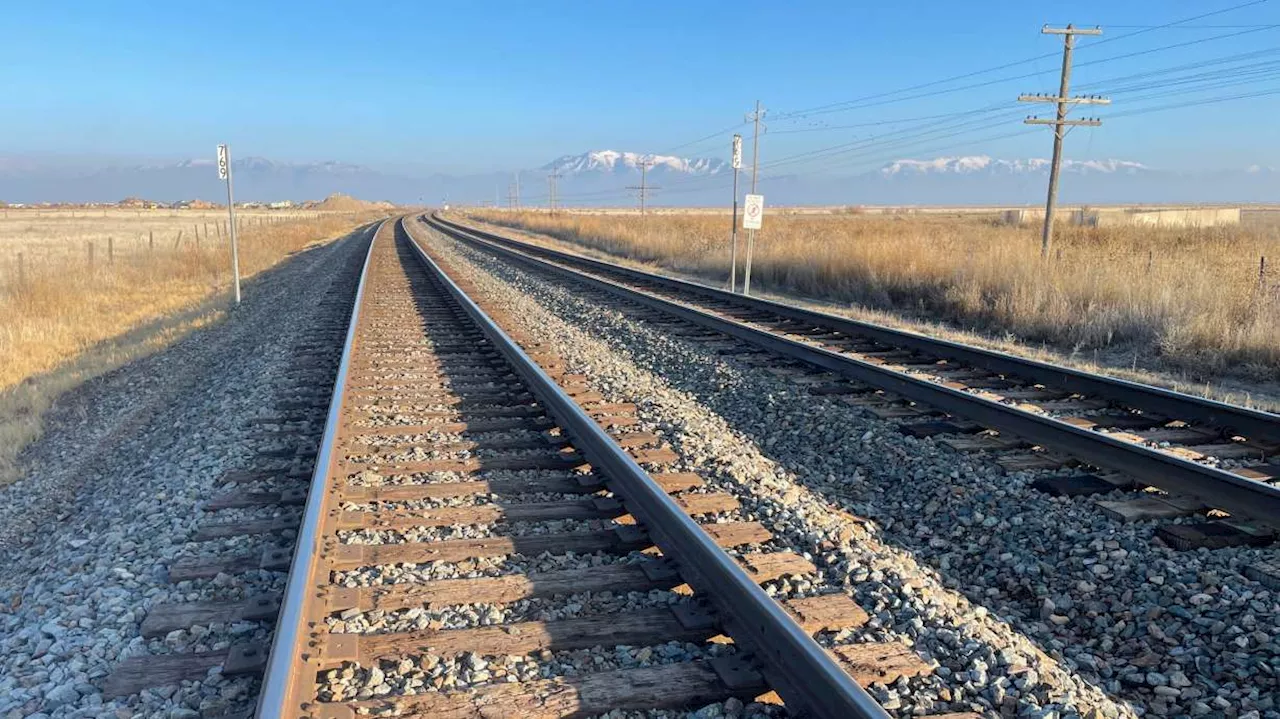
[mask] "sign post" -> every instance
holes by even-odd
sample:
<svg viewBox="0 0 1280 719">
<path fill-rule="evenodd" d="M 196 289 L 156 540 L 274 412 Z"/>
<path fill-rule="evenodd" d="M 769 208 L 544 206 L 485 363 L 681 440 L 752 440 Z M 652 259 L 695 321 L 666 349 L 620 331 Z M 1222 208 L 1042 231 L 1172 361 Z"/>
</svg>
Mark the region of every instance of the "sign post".
<svg viewBox="0 0 1280 719">
<path fill-rule="evenodd" d="M 739 173 L 742 163 L 742 138 L 740 134 L 734 134 L 732 144 L 733 193 L 733 215 L 731 225 L 731 257 L 730 292 L 736 292 L 737 239 L 738 211 L 738 181 Z"/>
<path fill-rule="evenodd" d="M 233 288 L 234 304 L 239 305 L 241 300 L 240 275 L 238 261 L 238 243 L 234 209 L 233 186 L 230 154 L 228 144 L 218 144 L 217 152 L 218 177 L 226 183 L 228 203 L 229 223 L 229 231 L 231 247 L 233 278 Z"/>
<path fill-rule="evenodd" d="M 762 221 L 764 205 L 763 195 L 755 194 L 747 194 L 744 199 L 743 227 L 748 230 L 748 236 L 745 263 L 744 286 L 743 295 L 750 295 L 751 268 L 756 231 L 762 227 Z"/>
</svg>

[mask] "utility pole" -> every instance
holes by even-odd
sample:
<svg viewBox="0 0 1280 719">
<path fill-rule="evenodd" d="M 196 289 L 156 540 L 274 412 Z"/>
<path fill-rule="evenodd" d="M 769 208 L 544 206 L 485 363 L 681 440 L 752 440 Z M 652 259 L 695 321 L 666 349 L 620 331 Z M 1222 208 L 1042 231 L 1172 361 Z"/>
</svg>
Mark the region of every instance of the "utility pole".
<svg viewBox="0 0 1280 719">
<path fill-rule="evenodd" d="M 558 179 L 562 176 L 558 171 L 558 164 L 555 164 L 552 171 L 548 176 L 549 191 L 548 200 L 549 214 L 554 215 L 556 211 L 557 197 L 557 185 Z"/>
<path fill-rule="evenodd" d="M 747 115 L 746 119 L 753 122 L 753 160 L 751 186 L 751 194 L 757 194 L 758 166 L 758 143 L 760 132 L 761 120 L 766 113 L 757 99 L 755 111 Z M 751 269 L 756 230 L 748 228 L 748 235 L 746 251 L 743 295 L 750 295 Z"/>
<path fill-rule="evenodd" d="M 1073 49 L 1076 35 L 1102 35 L 1101 27 L 1078 29 L 1069 23 L 1065 28 L 1052 28 L 1047 25 L 1042 28 L 1042 34 L 1056 34 L 1064 36 L 1064 48 L 1061 71 L 1060 88 L 1057 96 L 1023 94 L 1017 99 L 1022 102 L 1051 102 L 1056 104 L 1056 118 L 1051 120 L 1030 116 L 1024 120 L 1024 124 L 1051 125 L 1054 130 L 1054 142 L 1042 235 L 1041 255 L 1045 260 L 1049 257 L 1053 232 L 1053 224 L 1064 138 L 1068 127 L 1083 126 L 1095 127 L 1102 125 L 1098 118 L 1068 120 L 1067 115 L 1072 105 L 1094 104 L 1103 105 L 1109 104 L 1111 100 L 1094 95 L 1070 97 L 1069 90 Z"/>
<path fill-rule="evenodd" d="M 647 170 L 649 166 L 649 159 L 640 160 L 641 178 L 641 182 L 639 186 L 629 186 L 625 189 L 637 190 L 638 192 L 640 213 L 642 217 L 645 215 L 646 207 L 646 197 L 649 192 L 661 188 L 657 186 L 651 186 L 647 184 Z"/>
<path fill-rule="evenodd" d="M 742 138 L 740 134 L 734 134 L 731 149 L 731 164 L 733 171 L 733 192 L 731 234 L 731 258 L 730 289 L 731 293 L 736 292 L 737 241 L 738 205 L 738 177 L 742 162 Z"/>
<path fill-rule="evenodd" d="M 515 208 L 518 212 L 520 208 L 520 194 L 519 171 L 514 172 L 514 188 Z"/>
</svg>

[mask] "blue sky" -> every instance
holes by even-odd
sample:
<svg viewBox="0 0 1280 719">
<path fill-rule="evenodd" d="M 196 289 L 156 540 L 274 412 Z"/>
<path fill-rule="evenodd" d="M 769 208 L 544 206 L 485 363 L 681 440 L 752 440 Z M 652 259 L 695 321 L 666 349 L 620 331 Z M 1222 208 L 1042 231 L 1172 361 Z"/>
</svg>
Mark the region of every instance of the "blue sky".
<svg viewBox="0 0 1280 719">
<path fill-rule="evenodd" d="M 1170 169 L 1235 168 L 1255 163 L 1280 165 L 1280 94 L 1142 114 L 1142 108 L 1280 89 L 1280 27 L 1280 0 L 1260 2 L 1166 29 L 1154 26 L 1241 5 L 1245 1 L 1001 2 L 560 2 L 351 3 L 225 0 L 217 3 L 11 2 L 0 30 L 0 152 L 124 158 L 209 156 L 216 142 L 230 142 L 237 153 L 290 161 L 342 160 L 381 168 L 473 172 L 539 166 L 560 155 L 601 148 L 725 157 L 729 129 L 759 98 L 770 112 L 762 162 L 853 142 L 851 151 L 786 165 L 798 171 L 857 172 L 896 158 L 985 153 L 1001 157 L 1046 156 L 1050 142 L 1048 129 L 1023 127 L 1020 115 L 1048 109 L 1013 103 L 1017 93 L 1055 91 L 1061 38 L 1039 34 L 1042 23 L 1104 26 L 1101 39 L 1081 38 L 1074 81 L 1083 90 L 1113 78 L 1195 64 L 1180 75 L 1150 75 L 1113 83 L 1115 105 L 1095 111 L 1104 127 L 1074 131 L 1068 143 L 1069 158 L 1127 158 Z M 1007 69 L 870 100 L 846 111 L 812 114 L 797 111 L 872 96 L 1027 59 Z M 1170 85 L 1195 92 L 1159 97 L 1150 80 L 1209 71 L 1203 85 Z M 935 91 L 1016 76 L 1030 77 L 947 93 Z M 975 115 L 937 116 L 982 109 Z"/>
</svg>

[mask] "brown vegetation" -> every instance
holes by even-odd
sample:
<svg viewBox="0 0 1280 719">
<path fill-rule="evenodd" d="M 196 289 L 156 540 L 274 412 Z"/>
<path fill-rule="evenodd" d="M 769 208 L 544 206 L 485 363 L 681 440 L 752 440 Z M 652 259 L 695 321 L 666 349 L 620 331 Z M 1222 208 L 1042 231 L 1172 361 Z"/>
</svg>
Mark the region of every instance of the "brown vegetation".
<svg viewBox="0 0 1280 719">
<path fill-rule="evenodd" d="M 1263 225 L 1194 229 L 1060 227 L 1052 260 L 1040 261 L 1037 229 L 997 225 L 989 216 L 790 215 L 778 213 L 766 219 L 755 249 L 752 286 L 762 291 L 795 294 L 904 312 L 990 333 L 1012 333 L 1024 341 L 1045 342 L 1070 350 L 1123 347 L 1158 354 L 1162 364 L 1207 375 L 1225 372 L 1274 377 L 1280 365 L 1280 272 L 1259 275 L 1260 257 L 1280 264 L 1280 232 Z M 500 224 L 546 234 L 585 247 L 727 283 L 729 217 L 704 215 L 595 215 L 489 212 L 476 216 Z"/>
<path fill-rule="evenodd" d="M 230 281 L 228 242 L 206 236 L 197 244 L 191 215 L 168 214 L 187 228 L 181 241 L 172 226 L 162 233 L 150 230 L 125 239 L 126 228 L 145 217 L 163 227 L 162 216 L 130 213 L 99 217 L 58 213 L 9 210 L 0 224 L 0 362 L 0 482 L 14 478 L 13 460 L 19 450 L 39 434 L 42 416 L 58 394 L 167 343 L 222 313 Z M 249 278 L 308 245 L 343 235 L 372 214 L 320 214 L 277 223 L 247 221 L 240 234 L 241 276 Z M 95 236 L 97 224 L 112 227 L 119 237 L 110 242 Z M 67 243 L 64 237 L 94 237 Z"/>
</svg>

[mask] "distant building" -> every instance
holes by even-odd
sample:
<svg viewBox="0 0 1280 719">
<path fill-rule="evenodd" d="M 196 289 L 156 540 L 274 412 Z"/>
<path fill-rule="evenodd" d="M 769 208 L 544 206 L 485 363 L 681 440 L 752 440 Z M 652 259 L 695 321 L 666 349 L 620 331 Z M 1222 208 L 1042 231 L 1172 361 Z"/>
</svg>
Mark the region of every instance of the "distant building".
<svg viewBox="0 0 1280 719">
<path fill-rule="evenodd" d="M 163 203 L 156 201 L 133 197 L 128 197 L 117 203 L 117 207 L 129 209 L 157 209 L 163 207 Z"/>
<path fill-rule="evenodd" d="M 191 200 L 183 200 L 172 203 L 171 208 L 176 209 L 187 209 L 200 210 L 215 209 L 221 206 L 214 203 L 197 199 Z"/>
<path fill-rule="evenodd" d="M 296 205 L 292 201 L 286 200 L 269 203 L 268 207 L 274 210 L 291 209 Z"/>
<path fill-rule="evenodd" d="M 1224 208 L 1176 207 L 1135 207 L 1131 208 L 1088 208 L 1055 210 L 1055 222 L 1064 222 L 1079 226 L 1100 227 L 1142 226 L 1159 227 L 1203 227 L 1240 225 L 1241 211 L 1239 207 Z M 1044 223 L 1044 209 L 1015 209 L 1002 212 L 1003 224 L 1019 225 Z"/>
</svg>

